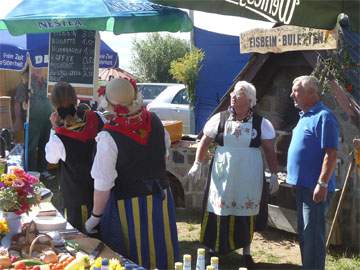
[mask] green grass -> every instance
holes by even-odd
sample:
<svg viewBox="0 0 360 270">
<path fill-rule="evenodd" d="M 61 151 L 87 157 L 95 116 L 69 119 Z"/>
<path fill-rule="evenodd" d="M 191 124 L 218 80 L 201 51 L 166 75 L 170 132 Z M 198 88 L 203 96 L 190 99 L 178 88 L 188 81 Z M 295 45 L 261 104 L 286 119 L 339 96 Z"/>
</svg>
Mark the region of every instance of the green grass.
<svg viewBox="0 0 360 270">
<path fill-rule="evenodd" d="M 326 264 L 326 270 L 356 270 L 360 269 L 360 258 L 359 254 L 351 254 L 349 255 L 345 253 L 341 253 L 337 254 L 333 252 L 330 252 L 332 253 L 327 255 Z"/>
</svg>

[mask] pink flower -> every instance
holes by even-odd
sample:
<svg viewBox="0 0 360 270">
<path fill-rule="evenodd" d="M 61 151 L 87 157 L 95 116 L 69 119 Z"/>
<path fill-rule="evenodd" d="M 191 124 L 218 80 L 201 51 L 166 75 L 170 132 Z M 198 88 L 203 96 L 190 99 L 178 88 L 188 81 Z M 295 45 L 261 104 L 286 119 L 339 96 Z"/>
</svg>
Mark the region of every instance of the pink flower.
<svg viewBox="0 0 360 270">
<path fill-rule="evenodd" d="M 23 180 L 27 183 L 31 185 L 36 184 L 40 181 L 35 177 L 29 174 L 25 174 L 25 176 Z"/>
<path fill-rule="evenodd" d="M 22 188 L 17 188 L 16 191 L 18 195 L 18 197 L 26 197 L 28 194 L 28 192 Z"/>
<path fill-rule="evenodd" d="M 20 168 L 15 168 L 11 174 L 2 175 L 0 185 L 0 190 L 2 194 L 0 205 L 0 209 L 4 207 L 3 203 L 10 199 L 8 209 L 12 209 L 13 212 L 14 210 L 17 214 L 21 214 L 25 212 L 28 212 L 33 205 L 39 203 L 40 199 L 38 194 L 36 193 L 36 189 L 40 181 L 35 177 L 31 175 L 26 173 Z M 4 187 L 9 187 L 5 189 Z"/>
<path fill-rule="evenodd" d="M 254 208 L 255 204 L 254 206 L 254 202 L 249 199 L 245 202 L 245 205 L 246 209 L 250 209 Z"/>
<path fill-rule="evenodd" d="M 24 183 L 21 179 L 15 179 L 12 184 L 12 186 L 16 188 L 20 188 L 24 187 L 25 184 Z"/>
<path fill-rule="evenodd" d="M 23 191 L 29 194 L 33 194 L 34 192 L 34 191 L 33 187 L 29 185 L 25 185 L 22 189 Z"/>
<path fill-rule="evenodd" d="M 23 201 L 21 204 L 20 208 L 15 212 L 17 215 L 21 215 L 21 214 L 29 211 L 30 210 L 30 206 L 27 202 Z"/>
<path fill-rule="evenodd" d="M 16 175 L 17 178 L 25 178 L 26 173 L 25 172 L 23 169 L 19 168 L 14 168 L 12 173 L 15 175 Z"/>
</svg>

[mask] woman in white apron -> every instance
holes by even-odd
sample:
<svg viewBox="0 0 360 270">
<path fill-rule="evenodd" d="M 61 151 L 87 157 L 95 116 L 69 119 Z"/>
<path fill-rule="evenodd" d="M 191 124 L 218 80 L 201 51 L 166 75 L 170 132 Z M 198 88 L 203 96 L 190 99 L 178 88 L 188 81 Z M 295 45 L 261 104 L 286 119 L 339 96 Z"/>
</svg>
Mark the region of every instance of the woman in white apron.
<svg viewBox="0 0 360 270">
<path fill-rule="evenodd" d="M 277 169 L 277 162 L 273 144 L 275 133 L 274 129 L 270 121 L 254 113 L 252 109 L 256 104 L 256 88 L 251 84 L 244 81 L 239 81 L 231 94 L 231 105 L 228 111 L 218 113 L 211 117 L 204 127 L 204 133 L 197 150 L 194 164 L 189 172 L 189 176 L 195 180 L 199 179 L 201 174 L 201 164 L 205 157 L 210 144 L 214 141 L 218 144 L 211 167 L 209 190 L 201 228 L 200 241 L 214 252 L 223 255 L 242 247 L 246 266 L 251 267 L 254 262 L 250 254 L 250 244 L 253 236 L 255 216 L 258 215 L 263 186 L 263 177 L 264 173 L 263 162 L 260 147 L 263 149 L 268 166 L 272 174 L 270 182 L 270 193 L 274 193 L 279 189 L 276 175 Z"/>
</svg>

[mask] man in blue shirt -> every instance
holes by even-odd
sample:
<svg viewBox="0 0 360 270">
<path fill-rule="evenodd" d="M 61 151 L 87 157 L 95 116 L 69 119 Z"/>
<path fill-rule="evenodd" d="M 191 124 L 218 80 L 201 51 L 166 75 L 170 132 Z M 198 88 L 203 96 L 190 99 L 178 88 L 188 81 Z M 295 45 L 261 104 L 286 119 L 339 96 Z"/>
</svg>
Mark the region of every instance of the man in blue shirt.
<svg viewBox="0 0 360 270">
<path fill-rule="evenodd" d="M 320 100 L 320 92 L 318 80 L 314 77 L 310 76 L 302 76 L 295 79 L 293 82 L 292 92 L 290 97 L 293 98 L 295 106 L 301 110 L 299 122 L 293 130 L 292 137 L 288 152 L 287 169 L 288 177 L 287 182 L 296 187 L 296 194 L 298 218 L 298 230 L 302 261 L 304 269 L 324 269 L 326 252 L 325 247 L 325 213 L 332 193 L 335 189 L 335 172 L 339 132 L 337 120 L 333 114 Z"/>
</svg>

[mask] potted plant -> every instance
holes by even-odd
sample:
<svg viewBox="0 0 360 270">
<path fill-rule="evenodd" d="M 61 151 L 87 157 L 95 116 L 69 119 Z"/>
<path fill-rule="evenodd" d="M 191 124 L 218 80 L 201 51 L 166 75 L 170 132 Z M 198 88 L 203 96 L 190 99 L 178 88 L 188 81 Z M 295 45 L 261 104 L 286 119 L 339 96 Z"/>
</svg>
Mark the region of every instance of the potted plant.
<svg viewBox="0 0 360 270">
<path fill-rule="evenodd" d="M 40 193 L 40 189 L 42 185 L 37 178 L 27 173 L 20 168 L 14 168 L 10 173 L 1 175 L 0 180 L 0 210 L 7 223 L 9 232 L 7 234 L 2 240 L 2 245 L 6 247 L 6 246 L 10 245 L 11 237 L 20 231 L 21 227 L 21 214 L 29 212 L 32 206 L 38 204 L 41 198 Z"/>
</svg>

